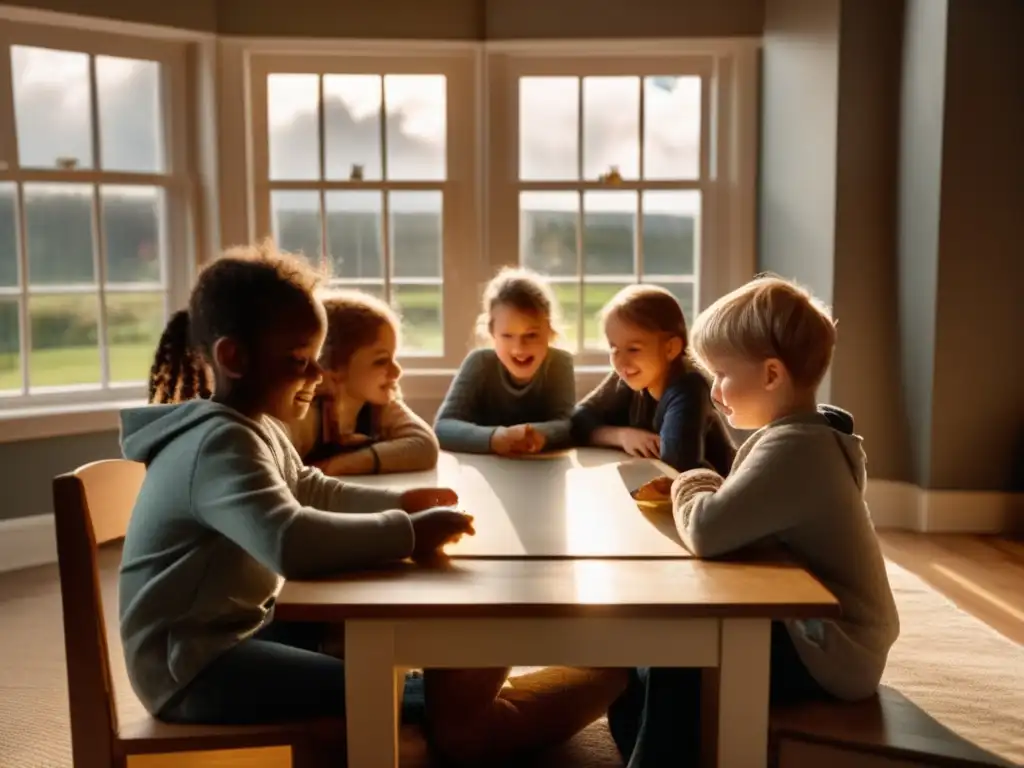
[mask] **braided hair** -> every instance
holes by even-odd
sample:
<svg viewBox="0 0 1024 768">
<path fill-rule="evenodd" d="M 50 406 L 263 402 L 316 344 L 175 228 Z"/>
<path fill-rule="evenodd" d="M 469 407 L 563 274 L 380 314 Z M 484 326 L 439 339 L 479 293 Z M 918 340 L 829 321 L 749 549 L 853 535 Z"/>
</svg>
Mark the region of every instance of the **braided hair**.
<svg viewBox="0 0 1024 768">
<path fill-rule="evenodd" d="M 188 310 L 179 310 L 172 315 L 160 338 L 150 372 L 149 385 L 149 403 L 176 403 L 198 398 L 209 399 L 212 395 L 212 383 L 209 370 L 202 358 L 190 344 L 190 323 Z"/>
</svg>

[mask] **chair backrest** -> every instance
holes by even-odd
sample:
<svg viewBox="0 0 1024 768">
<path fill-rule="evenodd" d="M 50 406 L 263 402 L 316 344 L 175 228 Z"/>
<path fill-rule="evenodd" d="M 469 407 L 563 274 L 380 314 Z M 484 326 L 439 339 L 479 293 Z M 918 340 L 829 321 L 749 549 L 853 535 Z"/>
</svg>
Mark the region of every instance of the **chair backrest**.
<svg viewBox="0 0 1024 768">
<path fill-rule="evenodd" d="M 119 459 L 94 462 L 53 479 L 53 497 L 62 602 L 74 766 L 97 766 L 109 764 L 117 731 L 117 724 L 98 562 L 98 545 L 123 538 L 137 496 L 145 476 L 145 466 L 139 463 Z"/>
</svg>

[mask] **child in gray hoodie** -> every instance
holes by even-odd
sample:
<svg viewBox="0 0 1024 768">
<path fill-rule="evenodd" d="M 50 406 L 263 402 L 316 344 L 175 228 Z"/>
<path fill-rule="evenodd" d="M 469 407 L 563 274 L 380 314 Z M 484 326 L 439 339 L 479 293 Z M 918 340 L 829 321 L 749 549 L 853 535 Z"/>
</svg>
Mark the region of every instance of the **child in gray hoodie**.
<svg viewBox="0 0 1024 768">
<path fill-rule="evenodd" d="M 716 557 L 767 541 L 782 545 L 838 598 L 843 617 L 826 621 L 796 620 L 773 624 L 771 639 L 771 696 L 774 701 L 826 696 L 852 701 L 873 695 L 880 681 L 890 648 L 899 634 L 899 621 L 884 562 L 863 496 L 866 481 L 865 454 L 848 412 L 816 403 L 816 391 L 830 363 L 836 336 L 832 318 L 807 292 L 780 278 L 763 276 L 717 301 L 697 318 L 692 333 L 692 352 L 714 376 L 712 399 L 734 428 L 756 430 L 738 451 L 728 479 L 704 468 L 682 473 L 672 484 L 674 522 L 685 546 L 699 557 Z M 699 752 L 701 675 L 698 669 L 643 669 L 608 713 L 611 731 L 630 768 L 695 762 Z"/>
<path fill-rule="evenodd" d="M 448 541 L 472 532 L 471 518 L 451 508 L 458 500 L 449 489 L 418 489 L 402 492 L 348 485 L 302 465 L 281 423 L 304 416 L 323 373 L 316 362 L 325 336 L 325 310 L 313 293 L 320 277 L 307 264 L 267 246 L 230 251 L 201 272 L 190 299 L 185 335 L 214 373 L 212 399 L 128 409 L 122 415 L 122 445 L 125 458 L 146 463 L 147 471 L 125 538 L 119 584 L 121 638 L 130 682 L 147 711 L 164 720 L 200 723 L 254 723 L 343 714 L 344 705 L 343 661 L 319 652 L 317 632 L 272 623 L 275 598 L 285 578 L 307 578 L 432 552 Z"/>
</svg>

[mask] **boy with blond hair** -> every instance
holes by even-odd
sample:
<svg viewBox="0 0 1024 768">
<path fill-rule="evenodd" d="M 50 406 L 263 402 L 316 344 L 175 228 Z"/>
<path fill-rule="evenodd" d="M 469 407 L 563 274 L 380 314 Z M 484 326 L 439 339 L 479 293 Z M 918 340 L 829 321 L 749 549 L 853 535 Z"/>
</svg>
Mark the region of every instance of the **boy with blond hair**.
<svg viewBox="0 0 1024 768">
<path fill-rule="evenodd" d="M 717 557 L 755 544 L 780 543 L 837 597 L 842 611 L 840 620 L 796 620 L 772 623 L 771 696 L 773 701 L 823 696 L 847 700 L 867 698 L 877 690 L 891 646 L 899 634 L 899 621 L 884 562 L 864 498 L 866 460 L 860 437 L 853 433 L 853 416 L 839 408 L 817 404 L 816 391 L 831 362 L 836 336 L 835 325 L 827 310 L 803 288 L 766 274 L 716 301 L 696 319 L 691 334 L 691 353 L 713 377 L 712 400 L 734 428 L 756 430 L 740 448 L 728 478 L 703 468 L 682 473 L 674 482 L 671 491 L 675 524 L 684 545 L 699 557 Z M 699 754 L 700 670 L 692 669 L 641 669 L 609 713 L 611 731 L 630 768 L 669 764 Z"/>
</svg>

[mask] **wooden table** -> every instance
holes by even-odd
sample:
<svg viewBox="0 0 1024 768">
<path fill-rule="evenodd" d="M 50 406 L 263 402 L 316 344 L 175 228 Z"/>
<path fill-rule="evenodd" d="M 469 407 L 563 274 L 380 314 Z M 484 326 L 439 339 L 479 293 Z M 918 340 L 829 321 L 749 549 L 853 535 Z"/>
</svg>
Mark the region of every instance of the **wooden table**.
<svg viewBox="0 0 1024 768">
<path fill-rule="evenodd" d="M 275 608 L 279 618 L 345 624 L 346 685 L 349 765 L 358 768 L 397 767 L 398 701 L 405 669 L 422 667 L 569 666 L 675 666 L 716 668 L 719 672 L 717 762 L 727 768 L 764 768 L 767 760 L 770 632 L 771 620 L 838 616 L 837 600 L 803 569 L 783 562 L 738 563 L 695 561 L 679 543 L 669 514 L 642 514 L 628 492 L 654 476 L 672 472 L 658 462 L 631 460 L 620 452 L 582 449 L 531 459 L 442 454 L 436 471 L 352 479 L 361 483 L 405 487 L 442 485 L 456 488 L 463 507 L 474 515 L 477 534 L 451 547 L 447 563 L 429 569 L 410 564 L 318 582 L 287 582 Z"/>
<path fill-rule="evenodd" d="M 361 768 L 393 768 L 398 765 L 398 703 L 405 669 L 422 667 L 567 666 L 685 666 L 719 669 L 717 764 L 729 768 L 763 768 L 767 761 L 770 627 L 772 619 L 838 616 L 836 598 L 797 566 L 772 563 L 747 564 L 680 559 L 616 560 L 563 559 L 537 560 L 460 559 L 430 570 L 413 566 L 352 575 L 342 580 L 286 583 L 276 605 L 278 619 L 345 623 L 346 697 L 349 765 Z"/>
<path fill-rule="evenodd" d="M 441 454 L 437 468 L 428 472 L 351 478 L 362 484 L 397 487 L 438 486 L 452 487 L 459 493 L 461 506 L 475 517 L 476 534 L 448 547 L 450 557 L 490 557 L 675 558 L 688 556 L 676 533 L 670 514 L 641 513 L 629 492 L 654 477 L 675 472 L 660 462 L 632 459 L 618 451 L 587 448 L 517 459 L 501 458 L 493 455 Z"/>
</svg>

